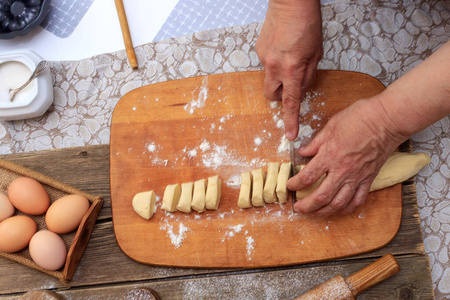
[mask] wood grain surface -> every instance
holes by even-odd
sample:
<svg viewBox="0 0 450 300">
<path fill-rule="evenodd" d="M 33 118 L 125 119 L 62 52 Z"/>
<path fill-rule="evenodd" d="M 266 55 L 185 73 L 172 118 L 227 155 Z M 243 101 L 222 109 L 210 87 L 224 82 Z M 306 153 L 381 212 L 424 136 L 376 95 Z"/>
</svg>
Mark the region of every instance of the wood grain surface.
<svg viewBox="0 0 450 300">
<path fill-rule="evenodd" d="M 0 260 L 0 298 L 5 299 L 17 299 L 26 291 L 51 289 L 67 299 L 124 299 L 125 295 L 140 288 L 151 288 L 157 291 L 163 299 L 292 299 L 339 274 L 347 276 L 359 270 L 387 253 L 393 253 L 400 265 L 400 273 L 378 284 L 361 294 L 357 299 L 434 299 L 428 257 L 424 252 L 414 183 L 412 179 L 405 182 L 403 186 L 403 213 L 399 232 L 388 245 L 375 251 L 351 257 L 325 262 L 282 267 L 238 270 L 222 269 L 197 269 L 158 267 L 137 263 L 126 256 L 120 249 L 115 239 L 112 221 L 109 187 L 109 145 L 81 147 L 3 155 L 0 158 L 11 161 L 44 174 L 95 195 L 102 195 L 105 201 L 97 223 L 75 274 L 70 284 L 73 288 L 67 289 L 56 278 L 1 257 Z M 406 144 L 399 150 L 410 151 L 410 144 Z"/>
<path fill-rule="evenodd" d="M 237 207 L 239 185 L 229 184 L 243 172 L 262 167 L 266 172 L 268 161 L 289 161 L 289 151 L 280 151 L 284 131 L 276 121 L 282 117 L 281 106 L 275 106 L 263 97 L 263 71 L 214 75 L 171 81 L 138 88 L 125 95 L 118 103 L 112 116 L 110 170 L 112 211 L 115 234 L 120 247 L 130 257 L 139 262 L 164 266 L 199 267 L 256 267 L 288 265 L 325 260 L 368 252 L 383 246 L 393 239 L 400 225 L 402 210 L 401 185 L 371 193 L 363 206 L 351 215 L 339 216 L 324 220 L 292 213 L 290 201 L 284 205 L 268 204 L 264 207 L 242 210 Z M 358 100 L 380 93 L 385 88 L 379 81 L 365 74 L 339 71 L 318 71 L 316 82 L 308 95 L 310 110 L 302 119 L 302 124 L 311 126 L 316 133 L 332 115 Z M 167 213 L 160 209 L 160 202 L 151 220 L 143 220 L 132 210 L 131 201 L 135 193 L 153 190 L 161 199 L 166 185 L 197 180 L 218 174 L 222 180 L 222 199 L 218 211 L 186 214 L 181 212 Z"/>
</svg>

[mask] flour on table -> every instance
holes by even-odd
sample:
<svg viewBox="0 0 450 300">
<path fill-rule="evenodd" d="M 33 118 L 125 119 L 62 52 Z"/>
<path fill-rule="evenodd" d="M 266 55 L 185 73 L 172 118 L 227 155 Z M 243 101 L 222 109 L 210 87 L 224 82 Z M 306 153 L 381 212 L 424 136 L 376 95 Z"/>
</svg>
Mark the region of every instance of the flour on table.
<svg viewBox="0 0 450 300">
<path fill-rule="evenodd" d="M 245 165 L 245 157 L 238 157 L 227 151 L 227 146 L 221 146 L 214 144 L 212 151 L 207 153 L 202 156 L 202 161 L 204 166 L 214 168 L 212 169 L 217 169 L 219 166 L 226 165 L 236 166 Z"/>
<path fill-rule="evenodd" d="M 242 229 L 244 226 L 244 224 L 238 224 L 240 225 L 232 226 L 227 227 L 237 233 L 242 231 Z"/>
<path fill-rule="evenodd" d="M 168 233 L 167 234 L 171 240 L 171 243 L 176 247 L 174 248 L 179 248 L 181 245 L 183 241 L 186 236 L 186 232 L 190 231 L 190 229 L 182 224 L 182 223 L 179 224 L 178 233 L 179 234 L 175 234 L 173 229 L 173 225 L 167 222 L 164 224 L 160 225 L 160 230 L 164 230 Z"/>
<path fill-rule="evenodd" d="M 151 152 L 154 152 L 156 149 L 156 145 L 153 143 L 148 143 L 146 146 L 147 150 Z"/>
<path fill-rule="evenodd" d="M 166 160 L 159 158 L 154 158 L 152 161 L 153 165 L 162 166 L 167 166 L 169 161 L 168 159 L 164 159 Z"/>
<path fill-rule="evenodd" d="M 232 226 L 228 226 L 228 229 L 230 229 L 226 231 L 224 237 L 222 238 L 222 242 L 226 241 L 225 240 L 225 239 L 229 239 L 235 236 L 235 234 L 241 232 L 243 227 L 244 227 L 244 224 L 238 224 L 240 225 Z"/>
<path fill-rule="evenodd" d="M 262 141 L 263 140 L 259 137 L 256 137 L 254 140 L 254 144 L 257 146 L 261 145 Z"/>
<path fill-rule="evenodd" d="M 228 186 L 232 188 L 239 189 L 241 184 L 241 176 L 239 175 L 233 175 L 228 179 L 226 183 L 227 185 Z"/>
<path fill-rule="evenodd" d="M 287 136 L 283 135 L 280 141 L 280 143 L 278 147 L 277 152 L 280 153 L 284 152 L 289 151 L 289 147 L 290 141 L 285 137 Z"/>
<path fill-rule="evenodd" d="M 198 94 L 198 98 L 196 99 L 192 99 L 189 103 L 185 105 L 184 109 L 190 113 L 191 114 L 193 114 L 196 109 L 204 107 L 205 105 L 206 100 L 208 96 L 208 78 L 206 75 L 202 81 L 202 85 Z M 196 89 L 193 93 L 192 91 L 193 97 L 196 90 L 197 91 Z"/>
<path fill-rule="evenodd" d="M 210 144 L 205 140 L 204 140 L 199 147 L 201 151 L 202 150 L 204 152 L 210 150 L 211 148 Z"/>
<path fill-rule="evenodd" d="M 273 109 L 278 108 L 279 104 L 279 101 L 270 101 L 270 107 Z"/>
<path fill-rule="evenodd" d="M 248 259 L 251 260 L 251 255 L 254 249 L 254 242 L 255 242 L 253 238 L 254 237 L 248 236 L 250 237 L 246 237 L 247 244 L 246 246 Z"/>
<path fill-rule="evenodd" d="M 284 128 L 284 121 L 281 119 L 279 119 L 276 123 L 276 127 L 279 128 Z"/>
<path fill-rule="evenodd" d="M 191 157 L 191 158 L 196 156 L 197 154 L 197 150 L 195 149 L 193 149 L 187 152 L 189 157 Z"/>
</svg>

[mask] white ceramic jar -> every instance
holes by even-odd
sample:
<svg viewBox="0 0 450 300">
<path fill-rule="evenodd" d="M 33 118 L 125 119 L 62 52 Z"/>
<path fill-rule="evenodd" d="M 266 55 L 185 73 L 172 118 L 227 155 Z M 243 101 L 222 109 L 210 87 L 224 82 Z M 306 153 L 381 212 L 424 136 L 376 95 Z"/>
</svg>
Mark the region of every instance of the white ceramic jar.
<svg viewBox="0 0 450 300">
<path fill-rule="evenodd" d="M 14 101 L 9 101 L 9 96 L 8 91 L 11 84 L 18 80 L 26 81 L 39 63 L 44 59 L 34 52 L 30 50 L 21 50 L 12 52 L 0 53 L 0 83 L 0 119 L 5 120 L 16 120 L 33 118 L 43 115 L 53 102 L 53 83 L 49 66 L 23 90 L 14 97 Z M 25 80 L 20 79 L 24 76 Z"/>
</svg>

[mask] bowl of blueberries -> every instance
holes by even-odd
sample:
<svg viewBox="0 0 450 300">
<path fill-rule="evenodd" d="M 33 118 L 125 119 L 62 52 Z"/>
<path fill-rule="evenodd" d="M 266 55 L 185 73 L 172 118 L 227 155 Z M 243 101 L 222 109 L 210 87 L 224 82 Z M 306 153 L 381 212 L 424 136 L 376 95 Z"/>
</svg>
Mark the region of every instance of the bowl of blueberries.
<svg viewBox="0 0 450 300">
<path fill-rule="evenodd" d="M 0 39 L 11 39 L 18 36 L 22 36 L 28 34 L 30 30 L 39 25 L 43 21 L 47 14 L 50 6 L 50 0 L 0 0 Z"/>
</svg>

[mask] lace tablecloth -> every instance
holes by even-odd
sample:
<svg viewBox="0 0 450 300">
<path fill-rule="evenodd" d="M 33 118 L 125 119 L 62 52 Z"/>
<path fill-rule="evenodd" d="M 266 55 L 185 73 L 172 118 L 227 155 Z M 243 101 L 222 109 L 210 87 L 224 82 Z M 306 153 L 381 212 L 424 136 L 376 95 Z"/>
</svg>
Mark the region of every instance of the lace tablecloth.
<svg viewBox="0 0 450 300">
<path fill-rule="evenodd" d="M 68 147 L 103 144 L 109 143 L 110 122 L 113 109 L 120 98 L 133 89 L 146 85 L 164 81 L 202 75 L 262 69 L 254 48 L 262 23 L 252 24 L 201 32 L 191 35 L 143 45 L 135 48 L 140 68 L 134 71 L 129 67 L 125 51 L 100 55 L 80 61 L 52 62 L 51 66 L 54 79 L 54 104 L 43 117 L 28 120 L 0 123 L 0 153 L 3 154 Z M 324 25 L 324 56 L 318 68 L 358 71 L 372 75 L 387 85 L 421 62 L 450 38 L 450 6 L 444 1 L 380 1 L 359 0 L 355 1 L 338 1 L 322 5 Z M 427 152 L 431 157 L 431 164 L 422 170 L 416 178 L 418 203 L 426 252 L 429 256 L 436 299 L 450 298 L 450 270 L 449 253 L 450 233 L 450 117 L 448 116 L 412 137 L 413 150 Z"/>
</svg>

